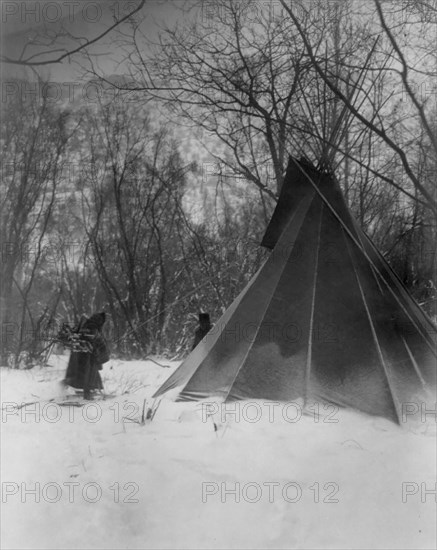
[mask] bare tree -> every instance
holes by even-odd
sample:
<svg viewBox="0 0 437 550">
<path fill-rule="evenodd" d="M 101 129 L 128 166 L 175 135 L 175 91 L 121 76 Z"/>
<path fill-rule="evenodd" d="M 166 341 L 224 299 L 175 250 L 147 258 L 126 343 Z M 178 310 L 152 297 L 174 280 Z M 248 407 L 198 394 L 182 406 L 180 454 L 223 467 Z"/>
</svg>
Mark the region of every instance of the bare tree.
<svg viewBox="0 0 437 550">
<path fill-rule="evenodd" d="M 420 122 L 432 147 L 436 150 L 436 137 L 429 118 L 431 112 L 427 108 L 428 98 L 417 93 L 417 89 L 413 84 L 412 79 L 421 73 L 423 86 L 431 84 L 429 79 L 434 77 L 435 73 L 426 67 L 413 69 L 408 60 L 408 54 L 416 46 L 401 45 L 397 37 L 402 33 L 420 44 L 420 37 L 417 32 L 419 23 L 404 16 L 404 12 L 399 16 L 394 3 L 374 0 L 375 12 L 356 13 L 354 26 L 359 32 L 362 16 L 367 21 L 366 36 L 379 35 L 378 48 L 373 50 L 371 58 L 372 64 L 369 68 L 370 82 L 374 85 L 378 80 L 383 81 L 388 73 L 395 79 L 393 83 L 398 84 L 401 101 L 407 102 L 409 107 L 408 120 L 398 120 L 388 125 L 383 111 L 375 108 L 368 100 L 364 106 L 354 101 L 347 95 L 337 79 L 338 73 L 326 61 L 325 51 L 319 49 L 320 45 L 302 24 L 294 8 L 285 1 L 281 0 L 284 9 L 288 15 L 294 29 L 298 31 L 315 72 L 344 106 L 362 126 L 370 129 L 375 139 L 382 141 L 388 150 L 392 151 L 398 158 L 409 181 L 418 192 L 417 197 L 422 199 L 425 205 L 437 214 L 437 205 L 432 193 L 421 181 L 414 167 L 414 159 L 418 152 L 414 146 L 418 139 L 411 127 L 412 119 Z M 386 86 L 383 104 L 393 109 L 398 98 L 391 87 Z M 366 94 L 366 87 L 363 87 L 360 95 Z M 404 138 L 406 134 L 410 135 L 408 141 Z M 374 22 L 375 14 L 379 25 Z M 305 9 L 302 2 L 300 8 Z M 349 62 L 345 67 L 351 66 Z"/>
<path fill-rule="evenodd" d="M 34 307 L 36 298 L 32 293 L 37 281 L 41 280 L 43 267 L 47 260 L 47 240 L 57 200 L 57 191 L 62 178 L 62 168 L 66 146 L 74 129 L 68 127 L 68 114 L 55 109 L 46 98 L 25 99 L 18 94 L 4 107 L 1 141 L 3 153 L 3 170 L 1 186 L 2 196 L 0 211 L 2 241 L 1 308 L 3 355 L 13 352 L 17 359 L 24 346 L 34 346 L 39 313 L 42 309 L 47 313 L 47 307 Z"/>
<path fill-rule="evenodd" d="M 88 111 L 83 128 L 84 135 L 83 168 L 79 182 L 82 198 L 84 224 L 95 268 L 113 314 L 113 321 L 117 323 L 116 331 L 120 338 L 126 330 L 135 342 L 137 350 L 147 351 L 160 339 L 165 327 L 165 309 L 171 297 L 167 294 L 176 274 L 169 269 L 175 246 L 174 237 L 179 205 L 184 188 L 184 178 L 189 167 L 184 167 L 176 148 L 165 128 L 153 127 L 150 118 L 144 110 L 139 111 L 136 105 L 127 105 L 122 101 L 114 103 L 101 103 L 95 111 Z"/>
<path fill-rule="evenodd" d="M 285 38 L 286 30 L 279 17 L 273 18 L 269 10 L 260 11 L 257 24 L 249 24 L 242 8 L 251 4 L 246 1 L 237 3 L 219 0 L 210 19 L 200 17 L 205 4 L 196 3 L 186 15 L 185 25 L 163 29 L 156 44 L 151 42 L 141 24 L 135 25 L 125 46 L 132 85 L 137 91 L 145 90 L 149 97 L 157 98 L 163 114 L 168 113 L 192 129 L 202 129 L 204 137 L 217 144 L 207 147 L 219 166 L 245 178 L 273 198 L 281 184 L 289 150 L 294 150 L 299 137 L 290 133 L 293 113 L 298 97 L 299 86 L 304 86 L 309 66 L 304 54 L 293 42 L 296 35 Z"/>
<path fill-rule="evenodd" d="M 131 83 L 128 88 L 145 92 L 145 98 L 156 98 L 163 114 L 190 128 L 194 134 L 201 129 L 200 139 L 216 162 L 216 175 L 223 177 L 243 177 L 273 199 L 280 188 L 289 153 L 306 156 L 320 165 L 329 164 L 331 169 L 341 165 L 347 191 L 350 171 L 367 162 L 368 157 L 360 158 L 361 143 L 372 130 L 360 124 L 315 69 L 303 37 L 309 35 L 319 54 L 323 71 L 330 74 L 337 87 L 357 110 L 371 109 L 370 120 L 385 115 L 387 104 L 380 92 L 385 84 L 383 76 L 374 83 L 370 63 L 376 48 L 376 41 L 370 39 L 368 28 L 356 33 L 356 16 L 349 3 L 328 5 L 324 2 L 310 2 L 311 9 L 299 9 L 300 29 L 296 29 L 285 15 L 285 10 L 278 12 L 250 0 L 237 3 L 221 0 L 212 6 L 204 2 L 191 3 L 184 22 L 174 27 L 162 29 L 158 43 L 152 43 L 140 22 L 132 27 L 132 36 L 125 37 L 126 65 L 130 70 Z M 373 162 L 370 170 L 414 200 L 414 193 L 393 179 L 384 161 L 383 165 Z M 381 143 L 380 139 L 372 142 L 377 150 Z"/>
</svg>

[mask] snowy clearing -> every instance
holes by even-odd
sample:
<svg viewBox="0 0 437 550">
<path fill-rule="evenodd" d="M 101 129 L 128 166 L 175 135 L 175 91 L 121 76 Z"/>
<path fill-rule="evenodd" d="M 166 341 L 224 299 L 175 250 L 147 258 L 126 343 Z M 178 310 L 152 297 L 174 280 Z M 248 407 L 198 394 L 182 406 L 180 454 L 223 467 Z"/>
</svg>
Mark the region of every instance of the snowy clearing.
<svg viewBox="0 0 437 550">
<path fill-rule="evenodd" d="M 76 397 L 66 395 L 59 383 L 66 367 L 68 356 L 52 356 L 53 367 L 23 371 L 1 368 L 2 408 L 2 547 L 6 549 L 136 548 L 376 548 L 436 548 L 436 496 L 430 492 L 435 489 L 436 467 L 436 423 L 431 414 L 421 423 L 399 427 L 386 420 L 345 410 L 317 411 L 302 415 L 297 404 L 277 405 L 259 402 L 229 404 L 226 409 L 216 404 L 176 403 L 163 399 L 152 422 L 141 423 L 144 400 L 150 407 L 153 393 L 179 363 L 163 368 L 150 361 L 109 361 L 102 372 L 106 392 L 116 396 L 75 407 Z M 57 404 L 71 399 L 71 405 Z"/>
</svg>

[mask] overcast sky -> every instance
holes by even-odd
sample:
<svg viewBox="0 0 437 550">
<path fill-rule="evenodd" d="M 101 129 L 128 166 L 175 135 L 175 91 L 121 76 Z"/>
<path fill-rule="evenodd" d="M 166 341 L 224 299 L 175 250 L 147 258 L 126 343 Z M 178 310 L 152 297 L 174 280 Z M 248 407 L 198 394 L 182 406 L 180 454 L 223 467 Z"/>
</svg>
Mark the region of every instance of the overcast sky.
<svg viewBox="0 0 437 550">
<path fill-rule="evenodd" d="M 50 45 L 50 36 L 56 34 L 63 26 L 72 35 L 89 39 L 97 35 L 113 23 L 113 9 L 121 17 L 134 9 L 140 0 L 25 0 L 1 0 L 2 55 L 17 59 L 25 49 L 24 58 L 56 47 Z M 141 16 L 146 18 L 145 24 L 152 35 L 156 31 L 159 21 L 168 23 L 176 20 L 178 11 L 175 7 L 176 0 L 148 0 Z M 46 79 L 58 81 L 73 80 L 79 77 L 80 70 L 75 62 L 69 63 L 66 59 L 63 63 L 38 68 L 39 74 Z M 91 52 L 100 54 L 99 63 L 107 74 L 115 72 L 115 66 L 112 60 L 117 58 L 113 40 L 115 35 L 112 33 L 104 38 L 102 42 L 92 48 Z M 3 65 L 2 70 L 2 79 L 14 76 L 24 77 L 29 72 L 16 65 Z M 33 43 L 37 35 L 46 37 L 44 48 Z M 65 37 L 61 43 L 66 46 L 72 45 L 71 39 Z"/>
</svg>

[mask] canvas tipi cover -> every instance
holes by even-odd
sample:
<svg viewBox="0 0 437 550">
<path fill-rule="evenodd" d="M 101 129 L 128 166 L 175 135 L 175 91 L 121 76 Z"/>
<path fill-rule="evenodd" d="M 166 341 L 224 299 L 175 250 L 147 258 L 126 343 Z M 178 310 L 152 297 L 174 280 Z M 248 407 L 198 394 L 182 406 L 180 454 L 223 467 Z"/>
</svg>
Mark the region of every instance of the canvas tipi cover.
<svg viewBox="0 0 437 550">
<path fill-rule="evenodd" d="M 349 212 L 339 187 L 333 177 L 291 157 L 278 203 L 261 244 L 273 250 L 269 258 L 208 334 L 156 393 L 155 397 L 175 388 L 179 389 L 178 400 L 199 400 L 210 397 L 220 397 L 226 401 L 244 399 L 265 399 L 278 401 L 319 400 L 353 408 L 399 421 L 403 403 L 409 402 L 423 390 L 435 384 L 436 330 L 369 239 L 361 230 Z"/>
</svg>

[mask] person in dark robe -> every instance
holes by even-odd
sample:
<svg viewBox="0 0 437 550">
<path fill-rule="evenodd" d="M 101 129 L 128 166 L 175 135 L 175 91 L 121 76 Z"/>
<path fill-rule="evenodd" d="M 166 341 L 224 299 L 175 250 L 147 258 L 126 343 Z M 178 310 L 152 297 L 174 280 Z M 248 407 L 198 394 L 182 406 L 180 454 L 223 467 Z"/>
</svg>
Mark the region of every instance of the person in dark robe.
<svg viewBox="0 0 437 550">
<path fill-rule="evenodd" d="M 63 383 L 77 389 L 83 389 L 84 399 L 91 400 L 91 392 L 95 390 L 103 390 L 102 380 L 99 372 L 102 368 L 102 365 L 109 360 L 109 355 L 106 343 L 102 333 L 102 329 L 106 319 L 106 314 L 102 312 L 93 315 L 88 319 L 82 320 L 76 330 L 79 351 L 72 350 L 70 356 L 65 378 Z"/>
<path fill-rule="evenodd" d="M 212 326 L 210 322 L 210 318 L 208 313 L 199 313 L 199 327 L 196 329 L 192 349 L 193 350 L 207 334 L 211 330 Z"/>
</svg>

